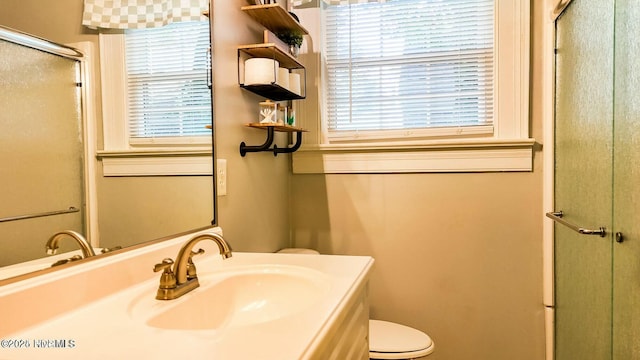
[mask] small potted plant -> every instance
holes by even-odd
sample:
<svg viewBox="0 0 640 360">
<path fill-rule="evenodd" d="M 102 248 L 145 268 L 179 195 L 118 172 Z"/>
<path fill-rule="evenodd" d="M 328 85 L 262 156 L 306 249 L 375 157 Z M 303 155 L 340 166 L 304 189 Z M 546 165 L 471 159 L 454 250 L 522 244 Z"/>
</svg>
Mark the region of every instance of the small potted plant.
<svg viewBox="0 0 640 360">
<path fill-rule="evenodd" d="M 277 37 L 287 44 L 289 45 L 289 51 L 292 56 L 296 57 L 298 56 L 300 47 L 303 41 L 303 36 L 297 33 L 293 32 L 286 32 L 277 34 Z"/>
</svg>

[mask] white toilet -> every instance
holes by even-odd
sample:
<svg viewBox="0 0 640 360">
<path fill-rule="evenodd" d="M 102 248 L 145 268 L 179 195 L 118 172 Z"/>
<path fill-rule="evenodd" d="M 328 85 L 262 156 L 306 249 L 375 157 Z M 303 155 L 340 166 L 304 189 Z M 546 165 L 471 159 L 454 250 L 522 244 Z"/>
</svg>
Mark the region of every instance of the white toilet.
<svg viewBox="0 0 640 360">
<path fill-rule="evenodd" d="M 388 359 L 405 360 L 418 359 L 426 356 L 430 354 L 434 351 L 434 343 L 428 335 L 416 329 L 403 325 L 386 321 L 378 320 L 369 320 L 369 359 Z M 286 248 L 279 251 L 279 253 L 302 254 L 319 254 L 317 250 L 298 248 Z"/>
<path fill-rule="evenodd" d="M 418 359 L 426 356 L 430 354 L 434 351 L 434 344 L 428 335 L 416 329 L 403 325 L 386 321 L 376 320 L 369 320 L 369 359 Z"/>
</svg>

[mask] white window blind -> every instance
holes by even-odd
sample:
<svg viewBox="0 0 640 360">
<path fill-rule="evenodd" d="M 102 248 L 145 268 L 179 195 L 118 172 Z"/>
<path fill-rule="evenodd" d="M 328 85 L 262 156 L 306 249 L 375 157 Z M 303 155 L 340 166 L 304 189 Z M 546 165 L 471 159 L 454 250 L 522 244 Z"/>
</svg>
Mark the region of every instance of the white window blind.
<svg viewBox="0 0 640 360">
<path fill-rule="evenodd" d="M 455 128 L 458 134 L 462 128 L 479 127 L 492 131 L 494 108 L 494 0 L 387 0 L 372 2 L 342 1 L 335 5 L 327 5 L 324 11 L 324 51 L 327 88 L 325 92 L 327 125 L 330 136 L 340 137 L 341 133 L 401 129 L 412 129 L 411 134 L 417 134 L 420 129 Z"/>
<path fill-rule="evenodd" d="M 179 22 L 158 28 L 127 30 L 125 40 L 129 133 L 130 141 L 159 138 L 199 136 L 210 136 L 211 130 L 204 127 L 211 123 L 211 95 L 207 84 L 208 74 L 209 24 L 206 20 L 198 22 Z"/>
</svg>

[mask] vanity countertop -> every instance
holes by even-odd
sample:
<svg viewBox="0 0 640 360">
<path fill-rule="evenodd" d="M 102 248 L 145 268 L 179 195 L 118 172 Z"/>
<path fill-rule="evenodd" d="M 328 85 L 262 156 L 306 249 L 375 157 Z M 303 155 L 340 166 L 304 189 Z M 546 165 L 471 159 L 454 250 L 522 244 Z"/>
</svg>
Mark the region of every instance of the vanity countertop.
<svg viewBox="0 0 640 360">
<path fill-rule="evenodd" d="M 313 359 L 318 346 L 354 293 L 366 283 L 374 259 L 364 256 L 342 256 L 254 253 L 235 253 L 231 259 L 223 260 L 213 250 L 195 260 L 202 286 L 176 300 L 154 300 L 159 278 L 157 274 L 69 311 L 56 315 L 10 333 L 0 334 L 0 359 L 81 359 L 94 358 L 115 359 L 119 358 L 190 359 L 291 359 Z M 159 312 L 205 295 L 207 289 L 222 282 L 227 274 L 254 273 L 256 269 L 265 269 L 269 272 L 304 270 L 301 276 L 314 278 L 318 292 L 307 305 L 295 304 L 285 315 L 259 320 L 254 316 L 243 320 L 223 319 L 215 329 L 170 329 L 149 325 Z M 4 316 L 20 316 L 20 312 L 29 312 L 33 306 L 45 306 L 59 297 L 74 297 L 74 293 L 58 292 L 35 299 L 29 304 L 3 304 L 3 296 L 0 290 L 0 304 Z M 239 300 L 222 300 L 211 297 L 188 310 L 201 311 L 203 317 L 207 315 L 208 309 L 233 308 L 228 304 Z M 243 311 L 247 314 L 260 314 L 249 308 L 267 305 L 255 301 L 235 311 Z M 257 288 L 274 285 L 258 281 L 252 284 Z M 93 287 L 89 286 L 74 290 L 81 293 Z M 152 262 L 145 266 L 151 272 Z M 6 313 L 9 305 L 13 313 Z M 309 291 L 302 286 L 298 291 Z"/>
</svg>

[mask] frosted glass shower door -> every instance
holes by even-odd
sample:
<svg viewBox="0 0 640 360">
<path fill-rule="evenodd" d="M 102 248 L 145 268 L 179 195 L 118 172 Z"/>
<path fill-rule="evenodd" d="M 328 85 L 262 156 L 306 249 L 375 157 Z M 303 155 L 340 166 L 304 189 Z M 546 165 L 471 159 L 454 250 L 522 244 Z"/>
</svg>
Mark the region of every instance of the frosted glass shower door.
<svg viewBox="0 0 640 360">
<path fill-rule="evenodd" d="M 10 265 L 46 256 L 45 246 L 46 240 L 58 231 L 73 230 L 86 235 L 85 212 L 85 201 L 84 150 L 80 93 L 77 83 L 79 75 L 79 61 L 62 57 L 0 39 L 0 218 L 4 218 L 66 210 L 73 207 L 81 211 L 53 216 L 41 217 L 0 223 L 0 266 Z M 77 249 L 73 242 L 62 241 L 59 253 Z"/>
<path fill-rule="evenodd" d="M 623 242 L 614 244 L 613 249 L 613 359 L 638 360 L 640 356 L 640 170 L 640 11 L 640 0 L 617 0 L 615 19 L 615 72 L 614 141 L 613 232 L 621 234 Z"/>
<path fill-rule="evenodd" d="M 563 211 L 565 221 L 587 229 L 612 228 L 612 150 L 614 69 L 613 65 L 614 43 L 613 24 L 614 1 L 574 1 L 557 23 L 555 146 L 555 209 Z M 556 222 L 555 229 L 555 352 L 557 360 L 593 359 L 600 360 L 611 359 L 612 330 L 612 237 L 608 230 L 606 237 L 580 234 Z"/>
</svg>

